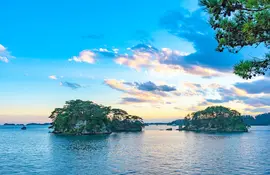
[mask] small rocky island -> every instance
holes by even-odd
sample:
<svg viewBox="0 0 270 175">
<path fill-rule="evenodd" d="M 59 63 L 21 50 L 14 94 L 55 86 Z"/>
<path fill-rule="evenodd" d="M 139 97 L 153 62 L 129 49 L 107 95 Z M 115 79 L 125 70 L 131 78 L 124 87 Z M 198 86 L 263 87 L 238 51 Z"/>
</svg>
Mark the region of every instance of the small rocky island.
<svg viewBox="0 0 270 175">
<path fill-rule="evenodd" d="M 193 113 L 188 115 L 184 120 L 184 125 L 179 127 L 179 130 L 193 131 L 200 132 L 248 132 L 248 126 L 245 124 L 243 119 L 241 115 L 238 111 L 234 110 L 221 106 L 211 106 L 213 107 L 209 107 L 204 110 Z"/>
<path fill-rule="evenodd" d="M 113 132 L 127 132 L 142 131 L 144 124 L 142 118 L 138 117 L 139 116 L 130 115 L 125 111 L 121 109 L 113 109 L 109 107 L 97 104 L 91 101 L 71 100 L 72 101 L 67 101 L 63 108 L 57 108 L 53 111 L 49 117 L 52 119 L 52 126 L 49 128 L 53 128 L 53 133 L 58 134 L 88 135 L 101 134 L 109 134 Z"/>
</svg>

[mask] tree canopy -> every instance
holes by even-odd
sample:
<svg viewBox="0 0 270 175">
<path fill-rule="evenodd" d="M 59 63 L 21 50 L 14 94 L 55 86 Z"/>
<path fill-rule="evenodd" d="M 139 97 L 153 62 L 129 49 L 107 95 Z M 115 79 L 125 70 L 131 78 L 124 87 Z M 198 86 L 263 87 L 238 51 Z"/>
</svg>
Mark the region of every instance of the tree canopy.
<svg viewBox="0 0 270 175">
<path fill-rule="evenodd" d="M 213 130 L 218 131 L 227 131 L 231 132 L 234 131 L 247 131 L 247 127 L 243 120 L 242 116 L 241 115 L 238 111 L 228 108 L 221 106 L 211 106 L 213 107 L 209 107 L 204 110 L 198 111 L 188 115 L 185 119 L 184 123 L 186 131 L 187 130 L 202 130 L 209 131 Z"/>
<path fill-rule="evenodd" d="M 248 46 L 258 46 L 263 43 L 269 51 L 270 35 L 270 0 L 200 0 L 200 4 L 205 7 L 210 16 L 209 22 L 211 26 L 216 32 L 216 39 L 218 42 L 217 51 L 222 52 L 226 49 L 233 53 L 238 53 L 243 47 Z M 234 69 L 234 73 L 240 76 L 245 79 L 249 79 L 255 76 L 260 75 L 265 75 L 266 71 L 270 70 L 270 53 L 268 52 L 263 59 L 255 58 L 251 60 L 245 60 L 235 65 Z"/>
<path fill-rule="evenodd" d="M 109 133 L 112 131 L 136 131 L 141 130 L 143 125 L 143 121 L 141 117 L 135 116 L 130 115 L 125 111 L 121 109 L 112 109 L 109 107 L 97 104 L 91 101 L 71 100 L 72 101 L 67 101 L 63 108 L 57 108 L 53 111 L 49 117 L 53 120 L 52 125 L 55 133 L 81 134 L 91 133 L 95 134 L 96 133 Z"/>
</svg>

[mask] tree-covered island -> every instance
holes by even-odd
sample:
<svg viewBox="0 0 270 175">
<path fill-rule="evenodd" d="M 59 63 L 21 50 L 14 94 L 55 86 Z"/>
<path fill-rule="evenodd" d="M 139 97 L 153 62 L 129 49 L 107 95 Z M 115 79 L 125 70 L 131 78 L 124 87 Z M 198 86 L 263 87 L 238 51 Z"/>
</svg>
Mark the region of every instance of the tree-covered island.
<svg viewBox="0 0 270 175">
<path fill-rule="evenodd" d="M 52 121 L 53 133 L 60 134 L 88 135 L 95 134 L 109 134 L 112 132 L 119 132 L 123 131 L 125 132 L 134 131 L 142 131 L 144 124 L 142 118 L 136 116 L 130 115 L 125 111 L 121 109 L 113 109 L 109 107 L 97 104 L 91 101 L 71 100 L 72 101 L 67 101 L 63 108 L 57 108 L 53 111 L 49 117 Z"/>
<path fill-rule="evenodd" d="M 234 110 L 221 106 L 211 106 L 213 107 L 209 107 L 204 110 L 196 112 L 193 113 L 188 115 L 185 118 L 184 122 L 184 126 L 180 126 L 180 130 L 204 132 L 248 132 L 248 125 L 244 123 L 244 121 L 241 115 L 238 111 Z"/>
</svg>

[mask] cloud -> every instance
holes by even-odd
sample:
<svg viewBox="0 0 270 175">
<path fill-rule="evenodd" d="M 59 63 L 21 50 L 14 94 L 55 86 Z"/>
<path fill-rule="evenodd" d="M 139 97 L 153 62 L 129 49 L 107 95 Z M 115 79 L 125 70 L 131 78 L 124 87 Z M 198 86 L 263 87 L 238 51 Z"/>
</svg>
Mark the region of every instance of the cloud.
<svg viewBox="0 0 270 175">
<path fill-rule="evenodd" d="M 60 82 L 60 86 L 62 86 L 70 88 L 74 90 L 79 89 L 77 88 L 81 88 L 83 87 L 79 84 L 65 81 L 66 82 Z"/>
<path fill-rule="evenodd" d="M 169 97 L 169 93 L 175 89 L 176 90 L 174 87 L 166 85 L 156 85 L 156 84 L 152 82 L 140 83 L 135 82 L 135 83 L 126 82 L 113 79 L 106 79 L 108 80 L 104 80 L 104 84 L 108 86 L 113 89 L 117 90 L 121 92 L 124 92 L 124 97 L 122 97 L 122 102 L 120 103 L 140 103 L 144 102 L 153 103 L 158 103 L 163 104 L 167 101 L 166 98 Z"/>
<path fill-rule="evenodd" d="M 135 82 L 135 83 L 120 81 L 113 79 L 106 79 L 108 80 L 104 80 L 104 83 L 113 89 L 115 89 L 119 91 L 125 92 L 129 92 L 135 89 L 142 91 L 146 91 L 150 92 L 159 91 L 167 92 L 176 91 L 176 88 L 172 86 L 166 85 L 157 85 L 154 83 L 150 81 L 142 83 Z"/>
<path fill-rule="evenodd" d="M 253 108 L 255 109 L 246 108 L 245 111 L 248 111 L 254 113 L 268 113 L 270 110 L 270 108 L 268 107 L 263 107 L 261 108 Z"/>
<path fill-rule="evenodd" d="M 179 96 L 184 96 L 188 97 L 197 96 L 205 96 L 210 93 L 214 93 L 213 92 L 216 88 L 213 84 L 205 85 L 197 84 L 199 83 L 184 82 L 182 88 L 175 92 L 174 91 L 174 95 Z"/>
<path fill-rule="evenodd" d="M 179 64 L 169 64 L 168 61 L 176 58 L 180 58 L 188 55 L 188 53 L 182 52 L 176 50 L 172 50 L 168 48 L 163 48 L 160 50 L 150 45 L 144 44 L 138 44 L 129 49 L 130 50 L 130 54 L 120 55 L 115 59 L 116 64 L 124 65 L 137 70 L 138 72 L 142 69 L 148 69 L 151 71 L 167 73 L 184 73 L 196 75 L 209 78 L 210 77 L 215 77 L 223 75 L 224 74 L 213 69 L 202 67 L 197 65 L 183 66 Z"/>
<path fill-rule="evenodd" d="M 176 91 L 176 88 L 171 86 L 165 85 L 159 85 L 159 86 L 154 83 L 150 81 L 143 83 L 135 83 L 137 88 L 140 90 L 147 91 L 166 91 L 164 92 Z"/>
<path fill-rule="evenodd" d="M 254 95 L 250 94 L 244 90 L 234 86 L 225 87 L 215 83 L 209 84 L 202 84 L 186 82 L 182 85 L 180 89 L 177 89 L 173 86 L 168 85 L 164 84 L 159 85 L 151 81 L 139 83 L 137 82 L 129 82 L 121 81 L 113 79 L 109 79 L 104 81 L 104 83 L 113 89 L 123 92 L 123 96 L 121 98 L 121 104 L 141 103 L 145 103 L 153 105 L 175 104 L 177 102 L 181 103 L 185 99 L 191 106 L 182 107 L 189 111 L 194 111 L 203 106 L 209 106 L 215 104 L 219 104 L 223 105 L 224 103 L 231 104 L 239 104 L 240 106 L 247 107 L 265 108 L 270 105 L 270 95 Z M 255 112 L 254 110 L 249 112 Z"/>
<path fill-rule="evenodd" d="M 192 12 L 182 9 L 177 10 L 179 11 L 167 11 L 164 15 L 160 20 L 160 26 L 165 29 L 170 33 L 176 36 L 192 43 L 196 51 L 197 52 L 184 56 L 177 56 L 168 58 L 165 63 L 169 64 L 180 65 L 186 67 L 198 66 L 206 68 L 210 68 L 218 71 L 227 72 L 232 70 L 233 65 L 239 61 L 241 56 L 240 54 L 232 54 L 226 51 L 221 53 L 216 51 L 215 49 L 217 46 L 217 42 L 214 37 L 215 35 L 213 30 L 209 24 L 207 20 L 207 16 L 204 14 L 202 8 Z M 205 76 L 206 78 L 210 76 Z"/>
<path fill-rule="evenodd" d="M 81 62 L 90 63 L 88 64 L 93 64 L 95 61 L 95 57 L 94 59 L 95 53 L 89 50 L 84 50 L 80 52 L 79 56 L 73 56 L 73 57 L 68 60 L 70 61 Z"/>
<path fill-rule="evenodd" d="M 215 99 L 217 98 L 213 99 L 205 98 L 206 102 L 211 103 L 224 103 L 234 101 L 238 101 L 247 105 L 255 107 L 259 107 L 270 106 L 270 95 L 265 95 L 261 96 L 255 95 L 250 94 L 244 90 L 233 86 L 234 87 L 229 88 L 221 87 L 221 86 L 217 88 L 217 92 L 220 97 L 221 98 Z"/>
<path fill-rule="evenodd" d="M 199 84 L 195 83 L 185 82 L 184 85 L 189 88 L 193 89 L 197 89 L 203 87 Z"/>
<path fill-rule="evenodd" d="M 11 55 L 9 51 L 8 52 L 7 48 L 0 44 L 0 61 L 7 63 L 8 63 L 10 59 L 15 58 L 15 57 Z"/>
<path fill-rule="evenodd" d="M 50 75 L 49 78 L 53 80 L 57 80 L 58 78 L 54 75 Z"/>
<path fill-rule="evenodd" d="M 105 48 L 101 48 L 97 49 L 93 49 L 92 51 L 98 56 L 102 56 L 106 57 L 113 58 L 117 57 L 118 53 L 119 50 L 114 48 L 114 49 L 109 50 Z"/>
<path fill-rule="evenodd" d="M 174 109 L 179 110 L 185 110 L 183 108 L 179 107 L 174 107 Z"/>
<path fill-rule="evenodd" d="M 206 99 L 207 102 L 216 103 L 223 103 L 236 100 L 240 100 L 245 101 L 249 99 L 248 94 L 246 92 L 234 87 L 228 88 L 223 87 L 219 87 L 218 89 L 217 87 L 217 91 L 221 98 L 219 99 Z"/>
<path fill-rule="evenodd" d="M 0 56 L 0 61 L 7 63 L 9 62 L 9 59 L 5 56 Z"/>
<path fill-rule="evenodd" d="M 198 106 L 207 106 L 212 104 L 206 101 L 203 101 L 199 103 Z"/>
<path fill-rule="evenodd" d="M 254 107 L 257 107 L 270 106 L 270 96 L 263 96 L 261 97 L 249 98 L 244 101 L 245 103 Z"/>
<path fill-rule="evenodd" d="M 125 97 L 123 98 L 122 99 L 121 104 L 138 103 L 147 102 L 147 100 L 137 98 L 133 97 Z"/>
<path fill-rule="evenodd" d="M 250 94 L 268 93 L 270 93 L 270 79 L 266 78 L 265 79 L 249 82 L 240 83 L 236 83 L 235 86 L 239 88 L 244 90 Z"/>
<path fill-rule="evenodd" d="M 116 58 L 118 56 L 118 52 L 119 50 L 115 48 L 110 50 L 105 48 L 100 48 L 98 49 L 84 50 L 79 53 L 79 56 L 73 56 L 72 58 L 68 59 L 68 61 L 83 62 L 91 64 L 94 64 L 96 62 L 97 58 L 104 57 L 112 58 Z"/>
<path fill-rule="evenodd" d="M 0 52 L 2 52 L 6 51 L 6 48 L 2 45 L 0 43 Z"/>
<path fill-rule="evenodd" d="M 124 82 L 113 79 L 106 79 L 105 81 L 104 79 L 104 84 L 108 85 L 110 88 L 120 91 L 124 92 L 128 92 L 129 90 L 128 88 L 124 86 L 125 83 Z"/>
</svg>

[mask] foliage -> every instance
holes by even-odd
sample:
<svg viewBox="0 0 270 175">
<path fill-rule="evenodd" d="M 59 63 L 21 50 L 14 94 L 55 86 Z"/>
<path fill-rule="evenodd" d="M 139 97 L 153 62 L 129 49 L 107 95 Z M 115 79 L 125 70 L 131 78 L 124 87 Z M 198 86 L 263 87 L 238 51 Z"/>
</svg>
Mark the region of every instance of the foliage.
<svg viewBox="0 0 270 175">
<path fill-rule="evenodd" d="M 270 113 L 264 113 L 266 114 L 262 114 L 255 116 L 257 126 L 258 125 L 270 125 Z"/>
<path fill-rule="evenodd" d="M 253 116 L 249 115 L 243 115 L 242 118 L 245 124 L 249 126 L 256 124 L 255 123 L 255 118 Z"/>
<path fill-rule="evenodd" d="M 236 64 L 234 68 L 234 73 L 240 76 L 245 79 L 251 79 L 251 78 L 256 76 L 257 75 L 265 75 L 265 72 L 270 69 L 270 55 L 269 53 L 267 54 L 266 55 L 264 60 L 255 59 L 253 60 L 243 60 L 239 62 L 241 63 Z"/>
<path fill-rule="evenodd" d="M 167 124 L 168 125 L 181 125 L 181 126 L 185 124 L 184 121 L 184 119 L 178 119 L 176 120 L 175 120 Z"/>
<path fill-rule="evenodd" d="M 235 110 L 232 110 L 228 108 L 221 106 L 211 106 L 213 107 L 209 107 L 204 110 L 192 113 L 185 117 L 185 128 L 188 130 L 201 130 L 199 129 L 206 130 L 210 130 L 225 131 L 239 131 L 244 130 L 244 132 L 247 128 L 246 124 L 244 123 L 240 113 Z"/>
<path fill-rule="evenodd" d="M 249 115 L 246 115 L 242 116 L 242 117 L 244 121 L 247 125 L 270 125 L 270 113 L 263 113 L 265 114 L 260 114 L 254 117 Z"/>
<path fill-rule="evenodd" d="M 111 126 L 112 130 L 117 132 L 130 130 L 131 131 L 137 131 L 142 129 L 140 128 L 144 125 L 143 122 L 142 118 L 138 117 L 139 116 L 129 115 L 126 111 L 119 109 L 112 109 L 113 117 L 111 122 Z"/>
<path fill-rule="evenodd" d="M 108 133 L 112 131 L 117 130 L 118 128 L 117 124 L 120 124 L 124 126 L 127 131 L 130 126 L 140 128 L 143 126 L 143 122 L 140 117 L 128 115 L 126 111 L 119 109 L 111 109 L 111 107 L 107 107 L 102 105 L 99 105 L 93 102 L 89 101 L 75 100 L 70 100 L 72 101 L 67 101 L 63 108 L 57 108 L 53 111 L 49 117 L 53 121 L 52 125 L 55 132 L 64 133 L 76 134 L 91 133 Z M 127 126 L 125 125 L 130 124 Z M 112 116 L 112 118 L 109 117 Z"/>
<path fill-rule="evenodd" d="M 218 43 L 217 51 L 223 52 L 225 48 L 226 49 L 233 53 L 238 53 L 243 47 L 248 46 L 257 46 L 263 43 L 269 50 L 270 36 L 270 0 L 200 0 L 200 4 L 205 7 L 210 16 L 209 22 L 212 27 L 216 32 L 216 39 Z M 249 79 L 257 75 L 264 75 L 266 71 L 270 68 L 270 57 L 268 52 L 263 60 L 256 58 L 254 60 L 242 61 L 234 67 L 234 73 L 240 76 L 245 79 Z"/>
</svg>

